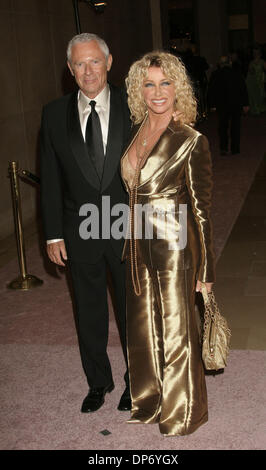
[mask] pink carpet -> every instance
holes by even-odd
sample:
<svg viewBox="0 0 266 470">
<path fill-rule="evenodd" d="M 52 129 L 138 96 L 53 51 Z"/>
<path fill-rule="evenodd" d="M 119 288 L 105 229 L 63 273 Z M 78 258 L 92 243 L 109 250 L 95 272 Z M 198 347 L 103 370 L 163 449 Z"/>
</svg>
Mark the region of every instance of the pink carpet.
<svg viewBox="0 0 266 470">
<path fill-rule="evenodd" d="M 86 415 L 80 413 L 81 403 L 87 392 L 87 385 L 81 366 L 72 311 L 72 305 L 65 274 L 51 266 L 47 270 L 47 263 L 38 246 L 27 247 L 28 271 L 44 280 L 44 286 L 25 292 L 7 290 L 6 283 L 18 275 L 17 260 L 10 261 L 0 273 L 1 310 L 0 315 L 1 327 L 0 338 L 1 408 L 0 415 L 1 425 L 0 448 L 5 450 L 48 449 L 96 450 L 105 449 L 150 450 L 225 449 L 265 449 L 265 368 L 266 351 L 235 350 L 230 352 L 229 363 L 224 374 L 206 377 L 209 402 L 209 421 L 192 435 L 183 437 L 163 437 L 159 432 L 157 425 L 135 425 L 126 423 L 130 413 L 120 412 L 116 409 L 123 387 L 124 365 L 112 308 L 110 308 L 110 323 L 109 350 L 116 388 L 112 393 L 107 395 L 105 404 L 97 413 Z M 266 120 L 248 118 L 244 121 L 243 152 L 240 156 L 223 159 L 217 155 L 217 140 L 215 136 L 215 118 L 202 125 L 210 137 L 214 158 L 214 172 L 215 186 L 213 215 L 216 238 L 216 254 L 220 254 L 240 209 L 265 150 L 265 146 L 262 138 Z M 108 430 L 110 434 L 102 435 L 103 430 Z"/>
<path fill-rule="evenodd" d="M 0 442 L 1 449 L 63 450 L 68 449 L 117 449 L 150 449 L 154 450 L 221 449 L 265 449 L 265 403 L 262 399 L 265 394 L 265 379 L 263 375 L 262 364 L 265 364 L 266 352 L 258 351 L 232 351 L 226 373 L 215 377 L 207 376 L 207 385 L 209 401 L 209 421 L 193 434 L 185 437 L 163 437 L 159 432 L 157 425 L 126 424 L 129 412 L 119 412 L 116 408 L 123 388 L 120 371 L 124 369 L 120 349 L 115 346 L 109 347 L 110 358 L 112 363 L 116 388 L 106 399 L 104 406 L 95 414 L 85 415 L 79 412 L 81 401 L 87 390 L 81 369 L 79 355 L 76 346 L 60 345 L 9 344 L 1 347 L 1 356 L 4 357 L 1 374 L 5 381 L 1 388 L 1 426 L 3 433 Z M 111 434 L 105 436 L 100 433 L 107 429 Z M 258 371 L 254 364 L 261 364 Z"/>
</svg>

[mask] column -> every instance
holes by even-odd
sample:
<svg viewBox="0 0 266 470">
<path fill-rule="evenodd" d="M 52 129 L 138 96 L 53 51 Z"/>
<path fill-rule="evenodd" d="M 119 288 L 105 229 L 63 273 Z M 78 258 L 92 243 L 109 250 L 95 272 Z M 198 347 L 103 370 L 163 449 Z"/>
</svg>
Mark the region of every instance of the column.
<svg viewBox="0 0 266 470">
<path fill-rule="evenodd" d="M 215 68 L 220 56 L 228 53 L 228 30 L 226 4 L 226 0 L 196 0 L 195 17 L 195 22 L 197 26 L 197 37 L 200 50 L 200 55 L 205 57 L 211 68 Z"/>
<path fill-rule="evenodd" d="M 160 0 L 150 0 L 151 19 L 152 27 L 152 34 L 153 48 L 154 50 L 158 49 L 162 49 L 162 34 L 161 17 L 160 4 Z"/>
</svg>

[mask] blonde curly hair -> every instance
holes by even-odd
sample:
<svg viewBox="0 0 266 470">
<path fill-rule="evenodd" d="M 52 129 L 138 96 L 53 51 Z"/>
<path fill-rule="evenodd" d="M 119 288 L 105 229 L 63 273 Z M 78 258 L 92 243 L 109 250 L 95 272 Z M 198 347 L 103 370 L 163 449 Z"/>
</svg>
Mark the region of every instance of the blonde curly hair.
<svg viewBox="0 0 266 470">
<path fill-rule="evenodd" d="M 191 82 L 186 72 L 185 67 L 180 59 L 172 54 L 166 52 L 154 51 L 144 55 L 141 59 L 134 62 L 131 66 L 126 79 L 126 84 L 128 96 L 128 103 L 131 114 L 132 121 L 136 124 L 140 123 L 144 118 L 147 108 L 143 98 L 142 88 L 144 79 L 147 77 L 148 67 L 160 67 L 167 79 L 174 83 L 176 94 L 176 109 L 182 113 L 179 119 L 182 123 L 191 125 L 195 122 L 197 114 L 197 102 L 195 98 Z"/>
</svg>

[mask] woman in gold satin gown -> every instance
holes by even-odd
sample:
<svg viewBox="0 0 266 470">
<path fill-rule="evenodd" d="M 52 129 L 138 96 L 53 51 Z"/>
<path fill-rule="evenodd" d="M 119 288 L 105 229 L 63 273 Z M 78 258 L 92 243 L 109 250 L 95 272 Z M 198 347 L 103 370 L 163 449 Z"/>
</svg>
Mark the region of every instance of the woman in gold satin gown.
<svg viewBox="0 0 266 470">
<path fill-rule="evenodd" d="M 191 86 L 183 65 L 177 57 L 163 52 L 152 52 L 133 64 L 126 80 L 129 107 L 134 124 L 131 141 L 121 160 L 121 174 L 130 197 L 130 230 L 124 248 L 123 257 L 127 262 L 127 318 L 128 354 L 132 407 L 130 423 L 159 423 L 159 431 L 165 435 L 185 435 L 193 432 L 208 419 L 207 396 L 195 307 L 195 291 L 201 291 L 201 283 L 206 283 L 209 292 L 214 280 L 214 262 L 210 213 L 212 183 L 210 154 L 207 139 L 191 126 L 196 117 L 196 103 Z"/>
</svg>

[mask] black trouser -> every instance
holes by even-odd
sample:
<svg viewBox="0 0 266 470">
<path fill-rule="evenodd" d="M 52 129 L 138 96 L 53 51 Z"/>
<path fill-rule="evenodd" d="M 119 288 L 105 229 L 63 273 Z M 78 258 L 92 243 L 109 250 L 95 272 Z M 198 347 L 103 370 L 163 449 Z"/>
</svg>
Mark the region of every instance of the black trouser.
<svg viewBox="0 0 266 470">
<path fill-rule="evenodd" d="M 116 316 L 120 333 L 120 337 L 125 359 L 127 363 L 126 340 L 126 311 L 125 288 L 125 266 L 115 254 L 109 241 L 108 241 L 103 255 L 97 263 L 92 264 L 70 261 L 69 264 L 72 278 L 77 317 L 77 325 L 78 335 L 82 364 L 90 387 L 105 387 L 113 381 L 111 367 L 107 353 L 109 319 L 107 295 L 107 266 L 111 273 L 113 289 L 115 296 L 115 306 Z M 125 378 L 126 384 L 128 384 L 128 371 L 126 371 Z"/>
<path fill-rule="evenodd" d="M 218 109 L 219 130 L 220 148 L 221 151 L 228 151 L 229 147 L 228 143 L 229 139 L 229 127 L 230 129 L 230 147 L 232 153 L 240 153 L 240 135 L 241 113 L 241 109 L 242 108 L 238 107 L 230 109 Z"/>
</svg>

